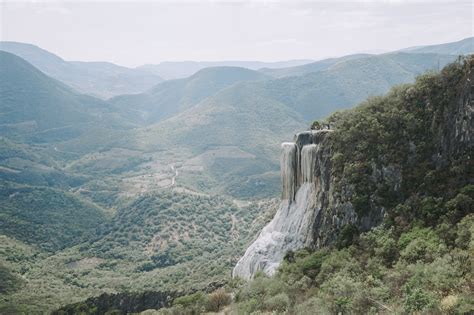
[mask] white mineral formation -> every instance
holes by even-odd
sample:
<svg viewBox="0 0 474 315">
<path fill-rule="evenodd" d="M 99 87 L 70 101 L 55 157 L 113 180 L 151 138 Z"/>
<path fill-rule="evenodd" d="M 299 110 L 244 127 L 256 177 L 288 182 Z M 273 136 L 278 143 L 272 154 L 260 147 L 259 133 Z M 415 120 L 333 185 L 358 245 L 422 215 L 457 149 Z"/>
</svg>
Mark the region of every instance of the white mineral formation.
<svg viewBox="0 0 474 315">
<path fill-rule="evenodd" d="M 287 142 L 282 143 L 282 151 L 280 159 L 281 170 L 282 188 L 282 200 L 294 200 L 295 196 L 296 180 L 296 155 L 297 151 L 295 143 Z"/>
<path fill-rule="evenodd" d="M 323 132 L 310 131 L 296 135 L 296 143 L 283 143 L 281 157 L 282 201 L 276 215 L 269 224 L 265 226 L 257 238 L 247 249 L 244 255 L 238 262 L 233 271 L 233 276 L 251 280 L 257 271 L 262 271 L 271 276 L 277 269 L 285 254 L 289 251 L 311 246 L 314 241 L 313 236 L 313 227 L 321 207 L 319 200 L 322 177 L 318 163 L 320 159 L 320 142 L 328 131 Z"/>
</svg>

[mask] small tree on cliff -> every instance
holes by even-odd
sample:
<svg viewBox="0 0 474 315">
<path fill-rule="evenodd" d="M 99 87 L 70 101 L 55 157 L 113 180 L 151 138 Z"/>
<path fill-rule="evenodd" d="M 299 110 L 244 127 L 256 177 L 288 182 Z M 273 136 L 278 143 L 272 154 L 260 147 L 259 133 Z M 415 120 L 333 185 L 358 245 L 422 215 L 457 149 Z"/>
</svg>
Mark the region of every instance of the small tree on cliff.
<svg viewBox="0 0 474 315">
<path fill-rule="evenodd" d="M 311 130 L 321 130 L 323 126 L 321 123 L 322 122 L 320 122 L 316 120 L 316 121 L 313 122 L 311 126 Z"/>
</svg>

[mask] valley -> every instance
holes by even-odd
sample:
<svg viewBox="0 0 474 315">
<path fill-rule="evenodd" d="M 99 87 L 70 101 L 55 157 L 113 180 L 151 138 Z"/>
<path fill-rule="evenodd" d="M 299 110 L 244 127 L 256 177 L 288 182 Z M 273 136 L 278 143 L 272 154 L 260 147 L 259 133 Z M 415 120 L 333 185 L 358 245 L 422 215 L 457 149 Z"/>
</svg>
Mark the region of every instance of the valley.
<svg viewBox="0 0 474 315">
<path fill-rule="evenodd" d="M 432 148 L 415 136 L 429 129 L 425 114 L 405 108 L 397 89 L 411 91 L 410 106 L 425 97 L 445 105 L 432 86 L 444 88 L 442 79 L 418 83 L 412 90 L 408 88 L 418 75 L 425 73 L 439 74 L 438 68 L 457 60 L 459 54 L 472 53 L 472 38 L 460 42 L 374 55 L 359 54 L 317 61 L 293 61 L 271 65 L 257 63 L 244 69 L 241 64 L 193 65 L 183 70 L 183 64 L 167 64 L 167 75 L 159 75 L 164 68 L 146 66 L 127 70 L 104 64 L 68 62 L 35 46 L 2 42 L 0 46 L 0 307 L 0 314 L 30 314 L 51 312 L 64 306 L 106 293 L 157 291 L 183 295 L 199 291 L 211 291 L 232 282 L 231 273 L 238 260 L 279 208 L 281 191 L 280 162 L 280 143 L 292 140 L 296 133 L 309 129 L 311 122 L 322 119 L 334 126 L 339 145 L 331 163 L 347 166 L 343 174 L 360 188 L 353 193 L 363 207 L 392 197 L 385 187 L 375 185 L 377 193 L 369 198 L 369 160 L 377 157 L 366 153 L 368 148 L 386 158 L 382 162 L 405 163 L 392 143 L 403 143 L 403 148 L 411 148 L 405 134 L 395 127 L 397 122 L 405 126 L 409 136 L 416 138 L 419 162 L 429 174 L 440 175 L 428 167 L 429 159 L 423 160 Z M 241 290 L 239 303 L 244 312 L 257 311 L 252 285 L 235 287 Z M 303 279 L 296 267 L 285 262 L 282 276 L 312 283 L 314 274 Z M 468 194 L 459 181 L 453 186 L 450 198 Z M 86 85 L 81 78 L 84 73 L 103 83 Z M 309 252 L 297 254 L 296 262 L 315 258 Z M 462 236 L 461 218 L 449 223 Z M 431 185 L 410 175 L 403 174 L 413 183 Z M 408 163 L 409 174 L 418 174 L 414 165 Z M 291 291 L 285 284 L 277 283 L 285 294 Z M 121 79 L 113 84 L 106 81 L 112 75 Z M 374 146 L 374 139 L 382 139 L 386 145 Z M 407 205 L 397 198 L 401 212 Z M 385 298 L 385 292 L 373 296 L 377 300 Z M 391 210 L 396 201 L 390 200 L 386 208 Z M 368 98 L 358 109 L 351 109 Z M 379 96 L 390 91 L 389 98 Z M 386 104 L 395 106 L 391 113 Z M 433 94 L 419 96 L 426 90 Z M 390 271 L 380 269 L 379 275 Z M 407 196 L 413 192 L 407 187 Z"/>
</svg>

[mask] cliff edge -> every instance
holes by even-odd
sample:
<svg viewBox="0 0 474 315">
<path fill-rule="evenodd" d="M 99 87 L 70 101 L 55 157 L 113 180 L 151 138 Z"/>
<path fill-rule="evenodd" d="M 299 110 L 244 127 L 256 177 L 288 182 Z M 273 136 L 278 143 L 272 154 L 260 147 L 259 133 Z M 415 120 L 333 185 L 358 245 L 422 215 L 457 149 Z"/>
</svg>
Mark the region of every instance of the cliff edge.
<svg viewBox="0 0 474 315">
<path fill-rule="evenodd" d="M 343 246 L 351 242 L 353 235 L 369 230 L 388 219 L 402 226 L 411 220 L 430 220 L 421 212 L 412 212 L 409 208 L 418 207 L 428 199 L 439 202 L 451 196 L 450 190 L 473 182 L 471 157 L 473 144 L 474 56 L 469 56 L 446 67 L 439 74 L 429 73 L 418 78 L 415 84 L 394 88 L 387 96 L 370 99 L 353 110 L 335 114 L 327 119 L 335 130 L 312 130 L 297 134 L 293 142 L 283 143 L 281 157 L 282 201 L 275 216 L 248 248 L 233 270 L 233 276 L 250 280 L 258 270 L 272 276 L 287 252 L 304 248 L 315 249 L 338 243 Z M 434 183 L 433 179 L 445 178 L 444 182 Z"/>
</svg>

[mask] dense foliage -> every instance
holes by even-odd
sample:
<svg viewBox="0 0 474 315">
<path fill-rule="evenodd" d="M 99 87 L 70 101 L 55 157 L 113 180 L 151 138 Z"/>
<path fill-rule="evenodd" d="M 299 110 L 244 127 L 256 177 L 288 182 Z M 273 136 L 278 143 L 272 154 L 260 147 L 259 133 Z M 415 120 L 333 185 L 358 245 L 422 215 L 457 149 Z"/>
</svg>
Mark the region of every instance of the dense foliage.
<svg viewBox="0 0 474 315">
<path fill-rule="evenodd" d="M 46 250 L 56 250 L 77 244 L 95 234 L 95 230 L 100 223 L 107 220 L 106 216 L 103 210 L 92 204 L 84 201 L 69 193 L 49 188 L 7 186 L 3 184 L 0 187 L 0 227 L 5 235 L 11 236 L 30 244 L 35 244 Z"/>
<path fill-rule="evenodd" d="M 474 310 L 472 299 L 474 284 L 472 280 L 472 252 L 474 248 L 474 216 L 468 215 L 446 233 L 445 227 L 431 228 L 414 227 L 397 236 L 397 228 L 380 227 L 361 235 L 353 245 L 342 249 L 329 249 L 313 252 L 302 250 L 287 256 L 286 260 L 272 279 L 262 275 L 237 290 L 235 306 L 239 313 L 246 314 L 261 311 L 296 314 L 384 314 L 421 312 L 429 314 L 435 313 L 466 314 Z"/>
<path fill-rule="evenodd" d="M 0 313 L 33 313 L 38 310 L 51 310 L 73 302 L 78 302 L 92 296 L 98 296 L 105 292 L 141 292 L 145 290 L 189 292 L 193 290 L 206 290 L 223 284 L 228 279 L 231 268 L 240 254 L 251 239 L 272 215 L 268 210 L 275 207 L 275 202 L 244 205 L 238 206 L 229 199 L 222 197 L 212 197 L 164 190 L 144 195 L 120 206 L 111 220 L 103 220 L 98 227 L 95 221 L 96 233 L 89 233 L 86 241 L 77 238 L 78 245 L 50 253 L 30 247 L 11 238 L 0 239 L 0 263 L 4 263 L 9 275 L 17 275 L 28 280 L 19 284 L 16 290 L 0 296 Z M 65 240 L 69 232 L 58 228 L 50 234 L 56 238 L 48 242 L 54 244 L 53 240 Z M 21 237 L 20 230 L 15 237 Z M 44 229 L 51 225 L 44 224 Z"/>
<path fill-rule="evenodd" d="M 95 237 L 86 244 L 81 245 L 80 250 L 87 252 L 91 256 L 107 259 L 116 259 L 127 260 L 135 263 L 137 271 L 150 271 L 156 268 L 162 268 L 193 260 L 209 260 L 230 250 L 237 254 L 239 249 L 244 245 L 243 240 L 238 238 L 239 232 L 250 228 L 250 224 L 258 213 L 249 211 L 255 211 L 259 208 L 239 208 L 224 198 L 165 192 L 161 192 L 143 196 L 119 209 L 113 219 L 99 228 Z M 225 266 L 231 261 L 222 262 Z"/>
<path fill-rule="evenodd" d="M 388 95 L 369 99 L 354 110 L 334 114 L 327 120 L 335 129 L 333 141 L 335 151 L 332 159 L 335 175 L 353 185 L 355 191 L 351 201 L 360 215 L 369 214 L 372 207 L 381 206 L 387 208 L 391 219 L 401 225 L 418 219 L 421 224 L 434 226 L 447 219 L 454 219 L 451 223 L 455 223 L 465 214 L 467 209 L 456 209 L 461 213 L 449 214 L 450 218 L 443 217 L 445 203 L 456 196 L 461 188 L 468 183 L 472 175 L 469 171 L 471 166 L 468 149 L 464 144 L 460 152 L 445 152 L 441 151 L 447 138 L 455 136 L 449 133 L 453 123 L 446 118 L 447 113 L 454 113 L 461 96 L 462 89 L 466 89 L 465 84 L 473 63 L 473 58 L 461 62 L 450 64 L 439 74 L 431 73 L 418 77 L 415 84 L 402 86 L 393 89 Z M 376 182 L 374 170 L 384 167 L 394 169 L 400 173 L 400 187 L 396 187 L 387 180 Z"/>
</svg>

